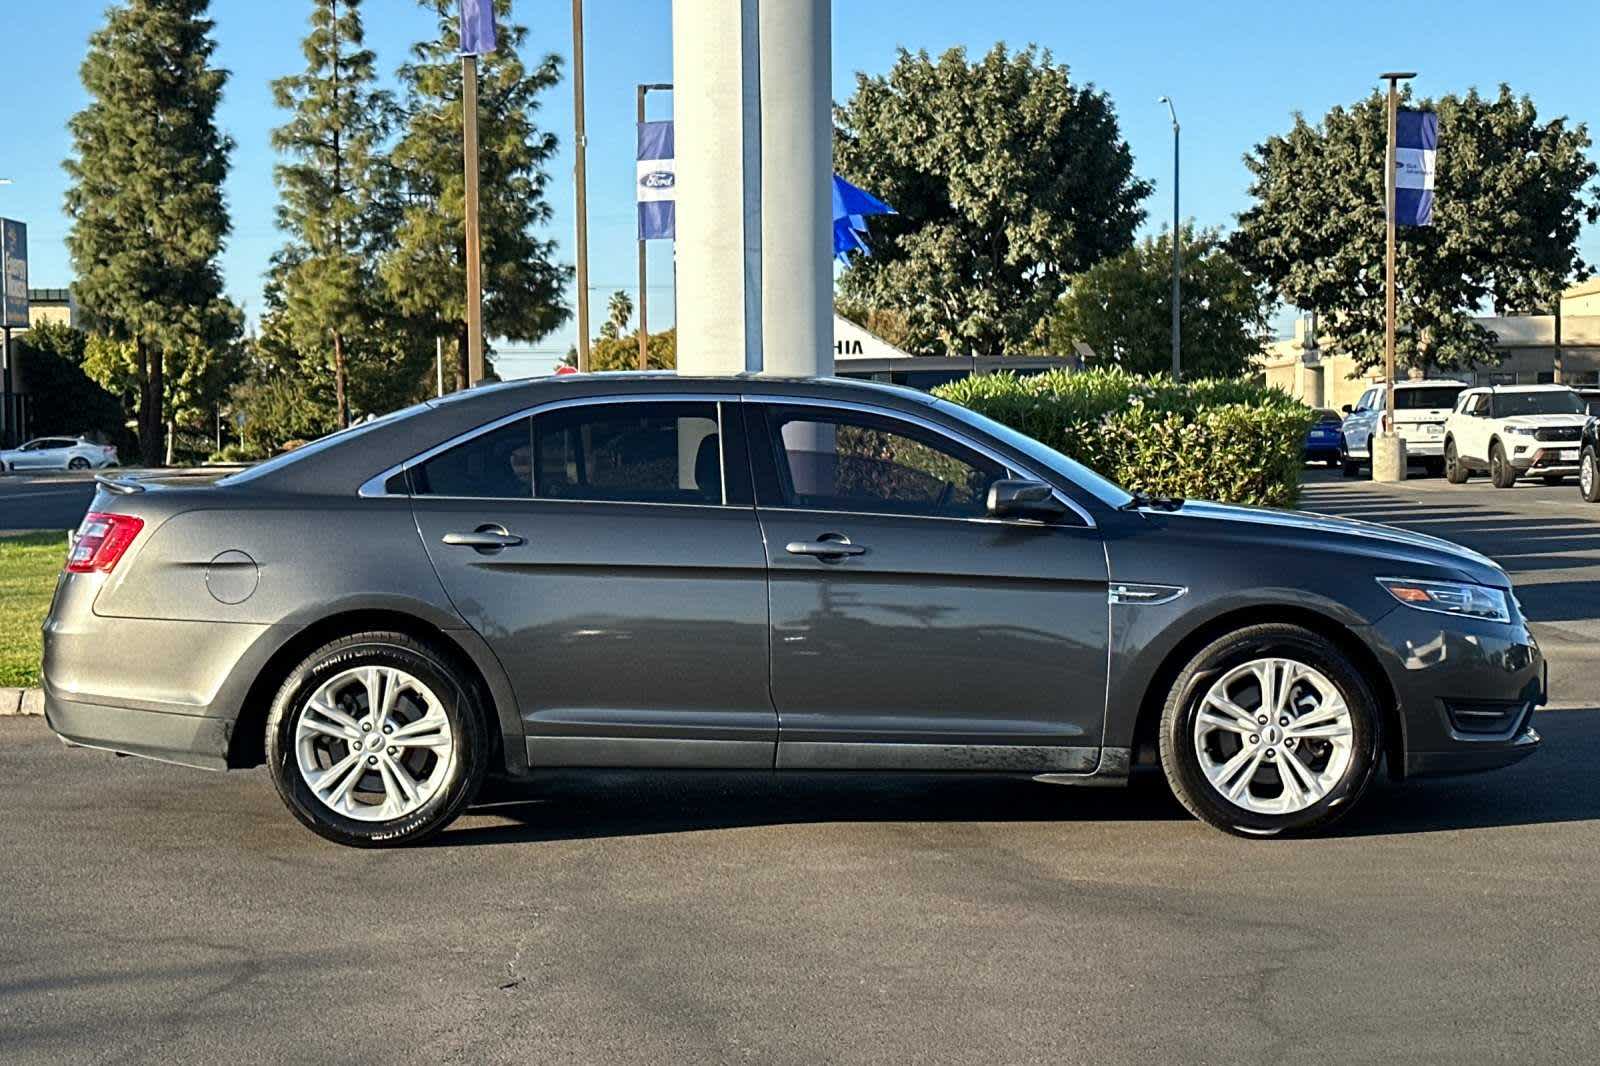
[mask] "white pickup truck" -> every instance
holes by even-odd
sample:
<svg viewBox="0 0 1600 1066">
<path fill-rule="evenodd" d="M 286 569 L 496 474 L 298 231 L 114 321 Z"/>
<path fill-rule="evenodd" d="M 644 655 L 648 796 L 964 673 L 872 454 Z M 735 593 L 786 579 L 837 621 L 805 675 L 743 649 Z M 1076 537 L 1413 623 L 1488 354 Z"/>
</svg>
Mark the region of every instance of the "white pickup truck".
<svg viewBox="0 0 1600 1066">
<path fill-rule="evenodd" d="M 1557 385 L 1475 387 L 1462 393 L 1445 426 L 1444 454 L 1447 479 L 1454 484 L 1465 483 L 1474 471 L 1487 470 L 1495 487 L 1510 488 L 1519 477 L 1531 474 L 1542 476 L 1547 483 L 1555 484 L 1579 471 L 1582 432 L 1587 418 L 1585 401 L 1569 387 Z"/>
<path fill-rule="evenodd" d="M 1395 426 L 1397 434 L 1406 442 L 1408 461 L 1423 463 L 1435 476 L 1443 470 L 1444 425 L 1462 391 L 1468 388 L 1467 383 L 1446 380 L 1399 381 L 1395 386 Z M 1370 462 L 1370 440 L 1379 431 L 1387 408 L 1384 385 L 1375 385 L 1367 390 L 1354 407 L 1346 406 L 1342 427 L 1341 466 L 1346 477 L 1358 476 L 1363 465 Z"/>
</svg>

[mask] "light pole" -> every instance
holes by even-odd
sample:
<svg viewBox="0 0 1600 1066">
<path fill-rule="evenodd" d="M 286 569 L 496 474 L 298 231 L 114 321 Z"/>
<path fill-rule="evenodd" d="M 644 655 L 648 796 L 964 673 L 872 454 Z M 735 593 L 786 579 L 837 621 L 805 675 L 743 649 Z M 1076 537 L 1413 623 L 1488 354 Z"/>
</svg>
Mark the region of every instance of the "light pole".
<svg viewBox="0 0 1600 1066">
<path fill-rule="evenodd" d="M 590 368 L 588 267 L 588 234 L 586 192 L 586 143 L 583 0 L 572 0 L 573 61 L 575 180 L 576 204 L 576 271 L 578 335 L 577 341 L 578 357 L 577 370 L 587 373 Z"/>
<path fill-rule="evenodd" d="M 1416 77 L 1415 72 L 1388 72 L 1379 76 L 1387 82 L 1387 135 L 1385 161 L 1386 242 L 1385 268 L 1385 371 L 1386 415 L 1382 432 L 1371 443 L 1372 476 L 1374 481 L 1396 482 L 1405 480 L 1407 464 L 1406 446 L 1395 429 L 1396 321 L 1396 136 L 1398 105 L 1398 81 Z"/>
<path fill-rule="evenodd" d="M 1172 373 L 1175 382 L 1181 380 L 1181 316 L 1180 312 L 1181 286 L 1181 247 L 1182 243 L 1180 216 L 1180 127 L 1173 102 L 1170 97 L 1163 95 L 1157 101 L 1168 106 L 1173 132 L 1173 185 L 1172 278 L 1171 312 L 1172 318 L 1171 335 Z"/>
</svg>

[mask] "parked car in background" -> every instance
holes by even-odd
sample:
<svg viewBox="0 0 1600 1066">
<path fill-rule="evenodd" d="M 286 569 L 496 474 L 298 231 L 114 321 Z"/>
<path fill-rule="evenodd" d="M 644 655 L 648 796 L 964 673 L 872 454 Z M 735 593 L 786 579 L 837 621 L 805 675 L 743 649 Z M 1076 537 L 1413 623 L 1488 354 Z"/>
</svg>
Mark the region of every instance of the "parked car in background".
<svg viewBox="0 0 1600 1066">
<path fill-rule="evenodd" d="M 1328 409 L 1315 410 L 1315 420 L 1308 432 L 1304 447 L 1304 459 L 1309 462 L 1322 462 L 1331 467 L 1339 467 L 1341 460 L 1341 416 L 1338 412 Z"/>
<path fill-rule="evenodd" d="M 1558 385 L 1476 387 L 1463 393 L 1446 424 L 1445 454 L 1446 474 L 1452 484 L 1465 483 L 1474 471 L 1487 470 L 1495 487 L 1510 488 L 1522 475 L 1539 475 L 1549 484 L 1558 484 L 1565 477 L 1580 473 L 1581 436 L 1588 418 L 1586 404 L 1573 389 Z"/>
<path fill-rule="evenodd" d="M 103 468 L 116 465 L 118 461 L 117 447 L 109 445 L 101 445 L 83 438 L 61 437 L 45 437 L 31 440 L 12 450 L 0 452 L 0 467 L 5 471 L 48 470 L 82 470 Z"/>
<path fill-rule="evenodd" d="M 1583 498 L 1589 503 L 1600 503 L 1600 418 L 1591 413 L 1581 433 L 1580 447 L 1579 489 Z"/>
<path fill-rule="evenodd" d="M 1406 443 L 1408 462 L 1420 463 L 1435 476 L 1443 470 L 1443 427 L 1461 392 L 1468 387 L 1466 383 L 1452 380 L 1399 381 L 1395 386 L 1395 430 Z M 1378 385 L 1368 389 L 1354 407 L 1346 405 L 1342 431 L 1341 463 L 1345 477 L 1355 477 L 1370 460 L 1371 437 L 1380 432 L 1387 409 L 1385 387 Z"/>
<path fill-rule="evenodd" d="M 1544 663 L 1503 568 L 1464 547 L 1402 530 L 1314 515 L 1135 496 L 1023 433 L 911 389 L 848 382 L 581 373 L 470 389 L 350 429 L 220 480 L 106 478 L 78 532 L 44 627 L 43 688 L 49 725 L 68 742 L 216 769 L 265 765 L 289 811 L 313 831 L 344 844 L 372 846 L 419 841 L 464 811 L 487 773 L 526 777 L 572 768 L 905 771 L 1018 775 L 1051 784 L 1125 784 L 1135 764 L 1157 766 L 1190 812 L 1228 831 L 1258 835 L 1323 827 L 1356 805 L 1384 761 L 1396 776 L 1489 769 L 1523 759 L 1541 743 L 1531 715 L 1546 698 Z"/>
</svg>

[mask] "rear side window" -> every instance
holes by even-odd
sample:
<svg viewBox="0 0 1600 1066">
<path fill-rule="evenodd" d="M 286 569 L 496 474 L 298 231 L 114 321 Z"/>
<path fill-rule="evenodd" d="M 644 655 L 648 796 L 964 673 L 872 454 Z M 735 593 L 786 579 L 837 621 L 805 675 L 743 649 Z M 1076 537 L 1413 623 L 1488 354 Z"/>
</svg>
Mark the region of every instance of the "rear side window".
<svg viewBox="0 0 1600 1066">
<path fill-rule="evenodd" d="M 522 418 L 474 437 L 427 460 L 411 470 L 413 492 L 422 495 L 475 498 L 529 498 L 532 494 L 532 443 L 529 419 Z"/>
<path fill-rule="evenodd" d="M 534 468 L 533 495 L 541 499 L 684 504 L 722 504 L 724 496 L 721 448 L 717 405 L 708 402 L 590 404 L 560 409 L 537 416 L 533 424 Z"/>
</svg>

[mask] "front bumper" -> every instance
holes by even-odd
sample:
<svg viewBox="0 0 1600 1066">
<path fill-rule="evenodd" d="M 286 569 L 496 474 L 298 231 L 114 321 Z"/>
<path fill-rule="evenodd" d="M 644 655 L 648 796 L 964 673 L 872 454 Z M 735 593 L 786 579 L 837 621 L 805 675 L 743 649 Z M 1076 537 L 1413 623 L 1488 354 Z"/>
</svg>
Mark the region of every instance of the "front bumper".
<svg viewBox="0 0 1600 1066">
<path fill-rule="evenodd" d="M 1397 775 L 1412 776 L 1471 772 L 1505 767 L 1530 755 L 1542 741 L 1531 722 L 1535 708 L 1548 701 L 1546 664 L 1531 632 L 1519 617 L 1505 624 L 1398 607 L 1372 626 L 1372 636 L 1396 694 L 1402 733 L 1398 749 L 1391 747 L 1391 754 L 1404 753 Z"/>
<path fill-rule="evenodd" d="M 1570 476 L 1578 474 L 1580 469 L 1581 444 L 1577 442 L 1535 442 L 1528 444 L 1512 443 L 1512 453 L 1507 457 L 1508 463 L 1521 474 L 1559 475 Z"/>
</svg>

